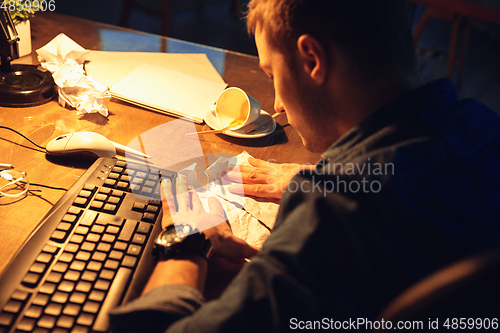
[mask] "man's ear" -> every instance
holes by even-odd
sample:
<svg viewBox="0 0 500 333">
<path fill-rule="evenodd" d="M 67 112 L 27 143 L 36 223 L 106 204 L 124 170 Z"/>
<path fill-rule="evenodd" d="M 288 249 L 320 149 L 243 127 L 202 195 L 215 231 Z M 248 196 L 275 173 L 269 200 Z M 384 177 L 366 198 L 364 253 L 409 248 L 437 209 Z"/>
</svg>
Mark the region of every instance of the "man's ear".
<svg viewBox="0 0 500 333">
<path fill-rule="evenodd" d="M 297 41 L 298 54 L 301 62 L 306 73 L 314 81 L 318 84 L 322 84 L 326 80 L 327 74 L 327 64 L 325 50 L 318 40 L 310 35 L 304 34 L 299 37 Z"/>
</svg>

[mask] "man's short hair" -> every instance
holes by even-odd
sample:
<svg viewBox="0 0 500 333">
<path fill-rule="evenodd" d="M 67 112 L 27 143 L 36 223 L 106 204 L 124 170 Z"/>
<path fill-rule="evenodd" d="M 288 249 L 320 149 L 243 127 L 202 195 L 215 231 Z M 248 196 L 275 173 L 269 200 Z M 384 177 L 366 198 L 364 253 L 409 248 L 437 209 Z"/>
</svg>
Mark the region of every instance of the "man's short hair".
<svg viewBox="0 0 500 333">
<path fill-rule="evenodd" d="M 247 20 L 247 26 L 249 33 L 254 33 L 258 24 L 267 32 L 268 42 L 285 53 L 295 49 L 298 37 L 303 34 L 310 34 L 323 43 L 332 43 L 343 48 L 361 68 L 376 77 L 393 74 L 412 73 L 416 70 L 417 64 L 416 54 L 409 20 L 407 0 L 251 0 L 248 5 Z"/>
</svg>

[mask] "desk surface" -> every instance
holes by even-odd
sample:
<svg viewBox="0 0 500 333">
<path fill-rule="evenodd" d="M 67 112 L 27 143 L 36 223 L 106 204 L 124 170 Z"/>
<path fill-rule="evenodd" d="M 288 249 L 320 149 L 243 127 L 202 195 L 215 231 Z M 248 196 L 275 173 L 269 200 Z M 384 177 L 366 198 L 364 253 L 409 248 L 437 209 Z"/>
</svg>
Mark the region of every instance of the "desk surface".
<svg viewBox="0 0 500 333">
<path fill-rule="evenodd" d="M 217 57 L 227 85 L 240 87 L 260 101 L 264 110 L 273 112 L 274 93 L 272 83 L 259 69 L 257 57 L 192 44 L 99 23 L 48 12 L 39 13 L 31 20 L 33 53 L 16 62 L 37 64 L 35 51 L 61 32 L 63 32 L 86 49 L 117 51 L 147 51 L 160 51 L 187 52 L 183 46 L 191 46 L 192 52 L 207 52 Z M 54 100 L 42 106 L 23 108 L 10 108 L 0 107 L 0 124 L 16 129 L 41 145 L 46 145 L 52 138 L 68 132 L 91 131 L 103 134 L 111 140 L 126 145 L 141 134 L 175 119 L 171 117 L 112 100 L 108 104 L 110 114 L 107 120 L 98 115 L 78 116 L 75 111 L 62 108 Z M 68 189 L 85 171 L 93 161 L 70 158 L 55 161 L 46 157 L 45 153 L 33 146 L 29 142 L 12 132 L 0 128 L 0 162 L 13 164 L 17 170 L 26 171 L 31 182 Z M 300 138 L 293 128 L 287 125 L 286 116 L 277 117 L 278 128 L 272 135 L 257 139 L 240 139 L 219 135 L 207 135 L 198 137 L 204 155 L 223 153 L 236 155 L 245 150 L 257 158 L 281 162 L 316 163 L 320 156 L 309 152 L 302 146 Z M 0 196 L 0 219 L 1 223 L 0 244 L 0 273 L 3 270 L 43 217 L 64 193 L 64 191 L 36 187 L 41 192 L 34 192 L 21 200 L 13 201 Z M 207 125 L 193 125 L 198 131 L 209 129 Z M 172 50 L 175 44 L 178 50 Z"/>
</svg>

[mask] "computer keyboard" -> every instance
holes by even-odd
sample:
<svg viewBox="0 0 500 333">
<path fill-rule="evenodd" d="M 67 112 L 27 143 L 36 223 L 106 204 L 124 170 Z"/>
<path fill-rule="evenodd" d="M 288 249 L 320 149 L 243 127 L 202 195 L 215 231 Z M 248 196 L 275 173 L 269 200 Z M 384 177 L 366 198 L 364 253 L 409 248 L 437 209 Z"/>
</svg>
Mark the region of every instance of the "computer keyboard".
<svg viewBox="0 0 500 333">
<path fill-rule="evenodd" d="M 138 297 L 154 266 L 152 253 L 154 238 L 161 228 L 160 178 L 167 177 L 175 182 L 176 173 L 135 162 L 126 162 L 109 158 L 99 158 L 66 193 L 43 219 L 0 277 L 0 332 L 109 332 L 109 309 Z"/>
</svg>

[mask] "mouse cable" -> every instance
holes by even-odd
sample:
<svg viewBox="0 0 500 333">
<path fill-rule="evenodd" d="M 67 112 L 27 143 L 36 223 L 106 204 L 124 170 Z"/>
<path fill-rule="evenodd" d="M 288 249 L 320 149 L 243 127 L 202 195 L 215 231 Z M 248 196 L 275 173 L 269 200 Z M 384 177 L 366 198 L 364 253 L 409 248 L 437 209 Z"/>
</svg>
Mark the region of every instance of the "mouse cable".
<svg viewBox="0 0 500 333">
<path fill-rule="evenodd" d="M 24 135 L 17 131 L 11 128 L 4 126 L 0 126 L 0 128 L 6 129 L 12 131 L 21 136 L 37 147 L 42 149 L 46 150 L 46 147 L 41 146 L 37 144 L 33 141 Z"/>
<path fill-rule="evenodd" d="M 33 186 L 41 187 L 51 189 L 65 191 L 67 191 L 67 189 L 59 187 L 55 187 L 41 184 L 33 183 L 30 182 L 29 185 L 30 187 Z"/>
</svg>

